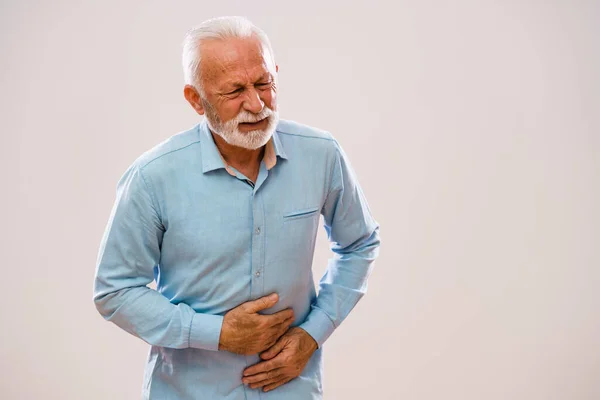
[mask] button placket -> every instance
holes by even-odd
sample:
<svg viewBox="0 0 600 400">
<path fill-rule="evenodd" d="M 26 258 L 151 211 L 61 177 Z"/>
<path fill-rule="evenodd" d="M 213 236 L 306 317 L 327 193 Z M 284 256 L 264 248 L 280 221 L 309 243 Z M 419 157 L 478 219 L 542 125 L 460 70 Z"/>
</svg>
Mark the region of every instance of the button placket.
<svg viewBox="0 0 600 400">
<path fill-rule="evenodd" d="M 252 198 L 253 225 L 252 246 L 252 257 L 251 272 L 252 276 L 251 283 L 251 293 L 253 298 L 258 298 L 263 296 L 264 276 L 263 266 L 265 237 L 264 239 L 264 208 L 262 204 L 262 199 L 259 193 L 254 191 Z"/>
</svg>

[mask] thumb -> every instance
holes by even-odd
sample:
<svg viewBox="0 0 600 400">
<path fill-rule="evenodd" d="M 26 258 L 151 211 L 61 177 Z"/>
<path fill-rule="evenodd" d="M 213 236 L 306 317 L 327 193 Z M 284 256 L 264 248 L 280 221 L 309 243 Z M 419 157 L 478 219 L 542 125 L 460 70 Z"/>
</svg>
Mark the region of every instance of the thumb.
<svg viewBox="0 0 600 400">
<path fill-rule="evenodd" d="M 268 349 L 262 353 L 260 355 L 261 359 L 266 360 L 272 359 L 274 357 L 281 352 L 281 351 L 285 346 L 285 335 L 281 337 L 280 337 L 275 344 Z"/>
<path fill-rule="evenodd" d="M 250 313 L 257 313 L 257 312 L 274 306 L 278 302 L 279 298 L 277 293 L 272 293 L 272 294 L 257 299 L 252 301 L 246 302 L 245 305 L 246 311 Z"/>
</svg>

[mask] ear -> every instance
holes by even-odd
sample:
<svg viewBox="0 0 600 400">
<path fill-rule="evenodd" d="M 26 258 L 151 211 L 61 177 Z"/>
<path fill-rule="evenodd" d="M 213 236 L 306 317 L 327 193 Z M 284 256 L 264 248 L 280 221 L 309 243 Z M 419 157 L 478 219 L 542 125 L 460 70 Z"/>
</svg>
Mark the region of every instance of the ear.
<svg viewBox="0 0 600 400">
<path fill-rule="evenodd" d="M 278 74 L 278 66 L 276 63 L 276 71 Z"/>
<path fill-rule="evenodd" d="M 197 91 L 193 86 L 186 84 L 184 87 L 184 97 L 196 112 L 200 115 L 204 115 L 205 111 L 202 104 L 199 93 Z"/>
</svg>

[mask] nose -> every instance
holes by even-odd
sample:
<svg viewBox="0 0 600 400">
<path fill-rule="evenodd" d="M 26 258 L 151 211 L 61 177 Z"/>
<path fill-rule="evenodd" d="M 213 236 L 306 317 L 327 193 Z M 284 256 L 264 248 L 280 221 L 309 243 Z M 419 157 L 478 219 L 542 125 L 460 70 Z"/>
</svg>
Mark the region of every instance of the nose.
<svg viewBox="0 0 600 400">
<path fill-rule="evenodd" d="M 243 105 L 244 109 L 255 114 L 261 112 L 264 107 L 264 103 L 260 97 L 258 92 L 255 88 L 251 88 L 246 91 L 246 98 Z"/>
</svg>

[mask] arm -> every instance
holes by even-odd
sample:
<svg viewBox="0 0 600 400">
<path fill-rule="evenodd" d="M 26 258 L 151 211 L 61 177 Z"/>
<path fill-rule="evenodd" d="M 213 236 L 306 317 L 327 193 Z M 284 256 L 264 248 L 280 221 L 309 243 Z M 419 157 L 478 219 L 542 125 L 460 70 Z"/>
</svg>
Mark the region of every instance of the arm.
<svg viewBox="0 0 600 400">
<path fill-rule="evenodd" d="M 342 148 L 334 141 L 336 152 L 330 180 L 330 189 L 322 211 L 325 227 L 334 257 L 330 259 L 327 269 L 320 282 L 318 295 L 306 320 L 299 327 L 305 330 L 316 342 L 320 347 L 347 316 L 367 290 L 367 280 L 371 272 L 373 263 L 379 252 L 379 225 L 372 217 L 366 200 L 347 157 Z"/>
<path fill-rule="evenodd" d="M 216 351 L 219 345 L 219 338 L 223 320 L 222 316 L 197 313 L 186 303 L 173 304 L 160 293 L 145 286 L 154 280 L 153 268 L 159 263 L 162 240 L 164 231 L 156 203 L 149 184 L 140 167 L 134 164 L 125 173 L 118 182 L 116 199 L 105 231 L 101 243 L 96 266 L 93 298 L 97 309 L 102 316 L 128 332 L 140 338 L 149 344 L 173 348 L 185 348 L 190 347 Z"/>
</svg>

